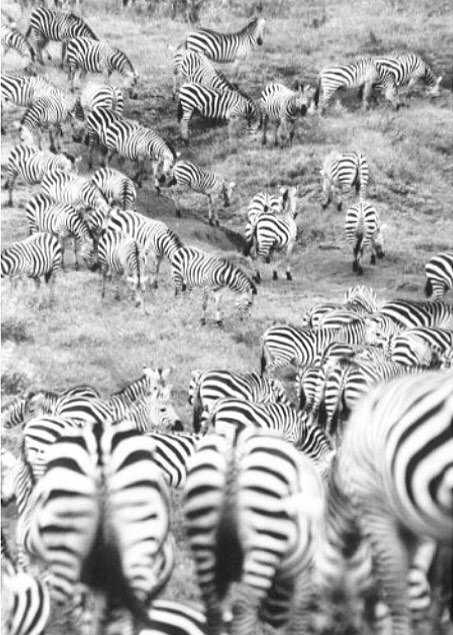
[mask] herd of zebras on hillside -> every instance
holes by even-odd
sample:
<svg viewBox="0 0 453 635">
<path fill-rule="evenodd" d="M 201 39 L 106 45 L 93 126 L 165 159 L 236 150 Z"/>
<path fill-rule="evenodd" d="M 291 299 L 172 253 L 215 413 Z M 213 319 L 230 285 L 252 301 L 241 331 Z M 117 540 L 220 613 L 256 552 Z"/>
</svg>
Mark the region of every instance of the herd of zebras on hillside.
<svg viewBox="0 0 453 635">
<path fill-rule="evenodd" d="M 443 630 L 451 620 L 452 584 L 450 563 L 453 532 L 453 307 L 443 298 L 453 287 L 453 251 L 434 255 L 425 266 L 428 301 L 395 300 L 379 302 L 374 291 L 363 284 L 349 288 L 342 303 L 315 304 L 304 316 L 301 327 L 275 323 L 263 335 L 259 370 L 194 369 L 186 387 L 193 413 L 192 426 L 179 415 L 173 401 L 170 368 L 144 367 L 142 376 L 107 397 L 92 385 L 76 385 L 60 390 L 30 389 L 2 406 L 2 434 L 20 430 L 19 453 L 1 447 L 1 506 L 14 502 L 18 520 L 13 534 L 2 527 L 2 627 L 8 635 L 42 635 L 56 606 L 62 607 L 68 624 L 81 633 L 150 633 L 172 635 L 248 635 L 267 625 L 294 634 L 334 632 L 335 605 L 344 604 L 352 633 L 390 623 L 392 635 L 408 635 L 414 625 L 430 620 Z M 2 101 L 26 108 L 20 127 L 21 142 L 8 157 L 6 182 L 11 206 L 17 179 L 41 187 L 24 206 L 31 236 L 2 250 L 1 278 L 30 278 L 52 284 L 64 261 L 65 241 L 73 239 L 75 266 L 101 270 L 104 296 L 107 278 L 115 277 L 117 297 L 124 277 L 137 306 L 145 308 L 145 289 L 157 286 L 161 261 L 168 258 L 176 293 L 203 288 L 202 324 L 206 323 L 209 294 L 214 295 L 216 324 L 222 326 L 221 291 L 235 291 L 240 319 L 248 318 L 262 277 L 258 267 L 252 277 L 223 257 L 184 244 L 170 227 L 137 211 L 137 193 L 149 162 L 157 193 L 168 187 L 179 215 L 178 190 L 187 188 L 208 198 L 210 223 L 219 225 L 218 200 L 228 206 L 236 184 L 185 160 L 158 131 L 126 117 L 123 90 L 107 83 L 83 82 L 87 73 L 119 73 L 130 99 L 138 99 L 142 81 L 126 53 L 99 39 L 88 24 L 75 14 L 41 7 L 32 11 L 26 35 L 3 19 L 2 40 L 4 54 L 12 47 L 23 57 L 25 76 L 2 75 Z M 234 61 L 236 69 L 265 38 L 265 18 L 256 18 L 237 33 L 223 34 L 205 29 L 191 32 L 173 52 L 174 92 L 183 141 L 188 142 L 191 115 L 227 120 L 230 143 L 243 119 L 251 139 L 260 131 L 266 145 L 268 124 L 275 126 L 275 146 L 292 145 L 299 117 L 324 111 L 337 89 L 362 87 L 364 108 L 380 92 L 396 109 L 400 87 L 423 80 L 434 97 L 440 90 L 440 81 L 417 54 L 371 59 L 322 69 L 316 91 L 295 80 L 291 88 L 274 82 L 263 90 L 259 106 L 212 65 Z M 339 151 L 328 154 L 321 169 L 322 205 L 342 207 L 344 193 L 353 192 L 355 200 L 345 214 L 345 232 L 353 251 L 353 271 L 361 275 L 364 248 L 371 247 L 371 263 L 384 256 L 383 227 L 375 207 L 365 199 L 371 168 L 362 151 Z M 289 260 L 297 240 L 298 188 L 284 185 L 277 192 L 257 192 L 248 206 L 245 230 L 246 255 L 268 264 L 274 256 L 273 277 L 277 280 L 280 257 L 285 259 L 287 281 L 293 278 Z M 173 574 L 177 547 L 170 503 L 175 489 L 181 491 L 183 523 L 204 610 L 159 597 Z M 46 46 L 59 41 L 71 91 L 66 93 L 33 72 L 45 63 Z M 98 153 L 106 164 L 87 176 L 78 175 L 80 160 L 61 149 L 62 129 L 69 122 L 73 142 L 86 142 L 90 172 Z M 136 164 L 133 179 L 109 165 L 113 155 Z M 295 371 L 294 401 L 278 376 Z M 49 130 L 50 151 L 41 150 L 41 134 Z"/>
</svg>

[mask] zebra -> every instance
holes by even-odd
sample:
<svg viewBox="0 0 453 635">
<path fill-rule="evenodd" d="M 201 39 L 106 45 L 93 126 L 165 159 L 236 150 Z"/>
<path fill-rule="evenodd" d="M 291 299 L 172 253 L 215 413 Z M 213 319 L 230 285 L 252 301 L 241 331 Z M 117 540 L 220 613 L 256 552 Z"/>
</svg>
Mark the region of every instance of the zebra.
<svg viewBox="0 0 453 635">
<path fill-rule="evenodd" d="M 359 315 L 364 315 L 368 316 L 373 313 L 377 313 L 379 309 L 376 298 L 376 292 L 372 289 L 364 285 L 355 285 L 347 290 L 345 298 L 343 303 L 327 303 L 316 305 L 307 311 L 303 317 L 302 326 L 307 327 L 318 328 L 326 315 L 333 311 L 344 309 L 354 311 Z"/>
<path fill-rule="evenodd" d="M 246 253 L 249 253 L 255 245 L 256 256 L 260 258 L 263 262 L 270 263 L 271 256 L 274 252 L 279 253 L 285 250 L 286 272 L 286 279 L 291 282 L 292 276 L 289 260 L 295 245 L 297 237 L 297 225 L 295 219 L 297 215 L 297 208 L 294 203 L 287 211 L 276 214 L 271 211 L 256 214 L 254 219 L 247 224 L 245 232 L 247 246 Z M 261 275 L 257 268 L 254 278 L 255 282 L 261 282 Z M 273 280 L 278 280 L 278 265 L 273 270 Z"/>
<path fill-rule="evenodd" d="M 21 32 L 17 28 L 9 26 L 3 23 L 1 26 L 1 40 L 3 59 L 4 59 L 9 50 L 14 49 L 23 59 L 23 71 L 31 75 L 35 75 L 34 65 L 35 59 L 35 52 L 32 46 L 27 41 Z"/>
<path fill-rule="evenodd" d="M 172 368 L 153 368 L 143 365 L 143 375 L 137 379 L 128 383 L 121 389 L 111 394 L 109 398 L 110 405 L 118 410 L 125 409 L 131 405 L 135 401 L 142 399 L 151 395 L 156 388 L 161 387 L 166 387 L 168 379 L 171 373 Z"/>
<path fill-rule="evenodd" d="M 111 46 L 105 42 L 96 41 L 88 37 L 74 37 L 68 41 L 66 51 L 66 61 L 68 68 L 68 74 L 72 92 L 74 88 L 75 73 L 80 69 L 80 78 L 84 77 L 88 72 L 93 73 L 107 73 L 108 78 L 115 71 L 127 80 L 127 89 L 131 99 L 137 99 L 137 85 L 139 77 L 131 62 L 124 52 Z"/>
<path fill-rule="evenodd" d="M 136 200 L 137 195 L 135 187 L 131 179 L 119 171 L 111 168 L 101 168 L 91 176 L 91 180 L 101 192 L 110 205 L 118 205 L 124 210 L 131 209 Z"/>
<path fill-rule="evenodd" d="M 352 152 L 343 152 L 333 151 L 324 160 L 323 167 L 320 173 L 323 178 L 323 191 L 325 198 L 322 204 L 323 210 L 328 206 L 332 199 L 333 193 L 337 201 L 337 210 L 341 212 L 342 206 L 342 202 L 340 198 L 340 193 L 344 190 L 349 191 L 354 187 L 357 195 L 362 199 L 365 193 L 369 180 L 369 168 L 367 159 L 362 153 L 354 151 Z"/>
<path fill-rule="evenodd" d="M 430 258 L 425 267 L 425 274 L 427 279 L 425 287 L 425 295 L 432 300 L 442 299 L 447 291 L 453 289 L 453 252 L 441 252 Z"/>
<path fill-rule="evenodd" d="M 439 301 L 429 301 L 423 302 L 408 300 L 393 300 L 386 303 L 380 307 L 378 315 L 384 318 L 388 318 L 401 327 L 402 326 L 407 328 L 423 326 L 430 327 L 453 328 L 453 309 L 449 304 Z"/>
<path fill-rule="evenodd" d="M 193 407 L 193 429 L 196 434 L 206 431 L 208 416 L 217 401 L 223 398 L 231 398 L 240 399 L 248 402 L 267 403 L 277 403 L 285 405 L 290 405 L 281 381 L 264 378 L 255 372 L 237 372 L 219 369 L 205 371 L 194 370 L 191 374 L 191 379 L 189 387 L 189 402 Z"/>
<path fill-rule="evenodd" d="M 1 277 L 12 279 L 23 276 L 31 278 L 34 282 L 38 291 L 40 287 L 40 278 L 44 277 L 45 284 L 51 284 L 51 299 L 53 296 L 53 288 L 55 281 L 56 275 L 62 264 L 62 253 L 59 241 L 55 236 L 47 233 L 36 233 L 21 241 L 16 242 L 1 251 Z"/>
<path fill-rule="evenodd" d="M 81 106 L 86 114 L 98 108 L 102 108 L 113 112 L 120 116 L 123 116 L 124 102 L 124 97 L 121 89 L 107 84 L 100 84 L 97 82 L 87 82 L 83 87 L 81 91 L 80 100 Z"/>
<path fill-rule="evenodd" d="M 127 609 L 144 625 L 149 626 L 149 619 L 144 607 L 164 586 L 170 575 L 173 563 L 173 542 L 169 533 L 169 507 L 168 492 L 159 469 L 153 460 L 153 446 L 150 440 L 133 430 L 127 422 L 113 426 L 105 422 L 66 431 L 49 449 L 46 472 L 36 485 L 30 502 L 33 512 L 29 517 L 25 533 L 25 545 L 28 551 L 46 564 L 52 598 L 60 604 L 72 599 L 77 583 L 85 584 L 94 590 L 98 612 L 104 606 L 108 611 L 115 602 Z"/>
<path fill-rule="evenodd" d="M 1 73 L 1 104 L 3 109 L 5 103 L 10 102 L 18 106 L 29 107 L 38 99 L 45 97 L 51 97 L 58 90 L 42 77 L 20 77 L 6 75 Z M 6 134 L 2 124 L 1 133 Z"/>
<path fill-rule="evenodd" d="M 393 75 L 371 58 L 362 58 L 354 62 L 342 65 L 325 67 L 321 71 L 318 78 L 318 82 L 314 97 L 314 106 L 319 108 L 322 115 L 333 94 L 341 88 L 363 88 L 362 105 L 364 109 L 368 108 L 373 86 L 377 86 L 394 108 L 398 109 L 399 105 L 397 91 Z"/>
<path fill-rule="evenodd" d="M 252 99 L 244 93 L 238 90 L 231 90 L 220 92 L 196 83 L 184 83 L 179 90 L 177 119 L 180 123 L 181 135 L 184 142 L 189 144 L 189 123 L 194 112 L 198 112 L 203 117 L 209 119 L 224 120 L 228 121 L 228 135 L 231 143 L 236 122 L 240 119 L 246 119 L 248 132 L 252 133 L 252 125 L 256 117 L 256 107 Z"/>
<path fill-rule="evenodd" d="M 136 429 L 141 432 L 152 431 L 164 431 L 179 432 L 184 429 L 178 414 L 175 409 L 172 402 L 172 386 L 168 385 L 163 387 L 157 387 L 147 396 L 127 404 L 120 402 L 112 397 L 107 402 L 115 422 L 125 419 L 133 423 Z"/>
<path fill-rule="evenodd" d="M 109 276 L 116 279 L 115 290 L 115 299 L 120 300 L 120 279 L 124 276 L 136 306 L 142 308 L 146 314 L 144 299 L 144 293 L 147 280 L 145 274 L 145 255 L 141 247 L 133 237 L 118 233 L 114 230 L 105 230 L 101 236 L 98 245 L 98 256 L 101 274 L 103 279 L 101 296 L 105 297 L 106 278 Z"/>
<path fill-rule="evenodd" d="M 34 184 L 40 183 L 46 173 L 55 169 L 70 172 L 76 170 L 81 158 L 76 158 L 66 153 L 56 155 L 52 153 L 44 151 L 38 151 L 33 147 L 22 144 L 19 144 L 13 148 L 8 158 L 7 167 L 8 176 L 4 186 L 9 192 L 9 196 L 8 205 L 13 206 L 13 194 L 15 182 L 18 176 L 22 177 L 27 183 Z"/>
<path fill-rule="evenodd" d="M 395 83 L 398 88 L 407 85 L 410 90 L 418 81 L 422 80 L 429 88 L 429 95 L 434 96 L 438 96 L 440 92 L 440 85 L 442 77 L 435 78 L 434 74 L 428 65 L 419 55 L 413 53 L 409 53 L 392 57 L 376 58 L 375 61 L 379 66 L 389 73 L 394 76 Z"/>
<path fill-rule="evenodd" d="M 240 31 L 228 34 L 220 33 L 206 29 L 202 29 L 189 33 L 186 37 L 183 45 L 188 50 L 194 51 L 203 55 L 213 62 L 222 63 L 226 63 L 235 62 L 235 66 L 233 71 L 237 76 L 239 72 L 239 66 L 257 46 L 262 46 L 263 42 L 266 20 L 263 18 L 256 17 Z"/>
<path fill-rule="evenodd" d="M 354 257 L 352 270 L 359 275 L 363 275 L 363 269 L 361 263 L 364 248 L 371 244 L 371 253 L 370 264 L 376 265 L 376 257 L 382 259 L 385 255 L 384 249 L 383 234 L 384 225 L 381 225 L 379 217 L 376 210 L 373 205 L 364 201 L 361 201 L 348 209 L 345 216 L 345 231 L 348 242 L 352 246 Z"/>
<path fill-rule="evenodd" d="M 210 291 L 214 295 L 215 307 L 215 321 L 218 327 L 223 326 L 221 307 L 222 294 L 226 287 L 238 295 L 236 305 L 240 320 L 245 319 L 249 314 L 253 304 L 253 299 L 257 292 L 256 287 L 251 279 L 240 269 L 225 259 L 192 247 L 182 247 L 176 251 L 171 261 L 172 278 L 176 288 L 176 293 L 195 287 L 201 287 L 203 291 L 201 326 L 206 324 L 206 313 Z"/>
<path fill-rule="evenodd" d="M 275 433 L 288 441 L 312 460 L 323 474 L 333 455 L 332 446 L 325 432 L 317 425 L 310 420 L 306 413 L 295 410 L 292 406 L 278 403 L 257 403 L 231 398 L 223 398 L 216 402 L 210 413 L 208 426 L 213 428 L 216 434 L 223 434 L 233 441 L 238 432 L 249 426 L 260 429 L 267 434 Z"/>
<path fill-rule="evenodd" d="M 183 245 L 179 237 L 162 222 L 153 220 L 140 214 L 129 211 L 123 211 L 115 208 L 108 214 L 106 225 L 106 229 L 112 228 L 118 232 L 133 237 L 148 255 L 152 257 L 154 262 L 153 281 L 154 288 L 158 287 L 158 276 L 161 263 L 164 256 L 172 263 L 175 254 Z"/>
<path fill-rule="evenodd" d="M 434 360 L 438 362 L 442 357 L 453 345 L 453 333 L 452 329 L 433 327 L 415 327 L 404 330 L 399 336 L 401 338 L 406 338 L 411 341 L 416 340 L 421 340 L 427 344 Z M 384 347 L 392 349 L 396 338 L 394 335 L 386 338 Z"/>
<path fill-rule="evenodd" d="M 202 438 L 200 435 L 190 434 L 151 432 L 146 432 L 145 435 L 152 439 L 155 447 L 154 452 L 154 461 L 162 471 L 165 480 L 168 486 L 172 489 L 182 489 L 185 485 L 188 466 L 190 460 L 197 450 Z"/>
<path fill-rule="evenodd" d="M 312 462 L 284 439 L 256 433 L 249 429 L 238 433 L 234 444 L 221 435 L 211 434 L 203 439 L 189 466 L 183 501 L 186 531 L 195 566 L 202 597 L 206 606 L 207 632 L 213 635 L 220 634 L 223 624 L 221 605 L 233 581 L 240 584 L 233 605 L 232 633 L 257 632 L 258 617 L 278 629 L 290 620 L 295 632 L 308 632 L 309 607 L 312 597 L 311 566 L 315 548 L 313 537 L 317 534 L 319 518 L 323 507 L 323 488 L 321 478 Z"/>
<path fill-rule="evenodd" d="M 377 578 L 383 589 L 392 620 L 392 631 L 395 635 L 410 633 L 410 626 L 406 579 L 410 562 L 415 549 L 422 540 L 430 539 L 451 548 L 453 531 L 450 475 L 452 470 L 453 441 L 451 433 L 452 393 L 453 372 L 440 371 L 413 377 L 405 377 L 381 384 L 360 402 L 349 423 L 331 476 L 328 493 L 326 539 L 340 562 L 353 555 L 361 541 L 351 542 L 350 524 L 359 525 L 371 548 Z M 337 547 L 346 540 L 350 549 L 342 553 Z M 330 588 L 340 581 L 335 578 L 325 582 Z"/>
<path fill-rule="evenodd" d="M 41 150 L 41 132 L 43 128 L 48 128 L 49 132 L 50 148 L 50 152 L 61 152 L 61 147 L 59 139 L 63 134 L 62 129 L 62 124 L 73 120 L 84 121 L 84 115 L 80 105 L 80 101 L 60 91 L 55 91 L 50 97 L 42 97 L 35 101 L 26 111 L 20 123 L 20 136 L 22 143 L 33 146 L 37 137 L 39 150 Z"/>
<path fill-rule="evenodd" d="M 169 182 L 176 210 L 176 214 L 179 218 L 181 214 L 176 198 L 175 189 L 180 188 L 188 189 L 195 192 L 200 193 L 207 197 L 209 210 L 209 224 L 219 226 L 218 214 L 213 205 L 213 199 L 223 197 L 224 207 L 229 207 L 232 194 L 236 184 L 232 181 L 228 182 L 213 172 L 207 172 L 191 162 L 178 160 L 174 165 L 172 171 L 172 178 Z"/>
<path fill-rule="evenodd" d="M 42 52 L 48 45 L 50 41 L 55 41 L 62 42 L 62 64 L 64 60 L 67 43 L 69 39 L 81 36 L 94 40 L 98 40 L 97 36 L 82 18 L 72 13 L 68 13 L 57 11 L 43 7 L 34 10 L 30 17 L 30 22 L 25 36 L 28 40 L 32 34 L 36 44 L 37 59 L 42 66 L 44 63 Z M 47 53 L 48 60 L 52 59 L 48 53 Z"/>
<path fill-rule="evenodd" d="M 111 209 L 100 190 L 88 178 L 69 173 L 59 170 L 55 170 L 45 175 L 41 183 L 41 193 L 57 202 L 66 203 L 75 207 L 98 209 L 105 214 Z"/>
<path fill-rule="evenodd" d="M 1 570 L 2 592 L 2 631 L 8 635 L 42 635 L 45 631 L 50 615 L 50 596 L 46 584 L 41 580 L 22 570 L 11 556 L 4 532 L 2 527 L 1 534 Z"/>
<path fill-rule="evenodd" d="M 75 400 L 83 399 L 85 400 L 100 399 L 99 391 L 90 385 L 84 384 L 80 384 L 58 391 L 51 391 L 40 389 L 34 391 L 29 398 L 29 410 L 32 415 L 53 414 L 60 414 L 63 407 L 68 405 Z"/>
<path fill-rule="evenodd" d="M 262 144 L 266 145 L 267 139 L 266 135 L 267 131 L 268 122 L 275 124 L 275 131 L 274 146 L 279 145 L 282 150 L 286 143 L 292 146 L 295 131 L 296 117 L 303 116 L 307 113 L 308 103 L 308 93 L 303 84 L 296 80 L 291 89 L 280 83 L 276 83 L 268 84 L 261 93 L 260 102 L 261 115 L 260 120 L 260 126 L 263 130 Z"/>
<path fill-rule="evenodd" d="M 87 225 L 79 213 L 70 205 L 57 202 L 43 194 L 37 194 L 30 199 L 25 209 L 26 216 L 29 223 L 30 235 L 39 232 L 47 232 L 57 237 L 60 242 L 62 259 L 61 264 L 62 269 L 66 268 L 64 264 L 65 243 L 68 238 L 73 238 L 74 246 L 75 269 L 79 270 L 79 261 L 78 256 L 79 252 L 89 268 L 93 269 L 94 265 L 93 249 L 94 245 Z"/>
<path fill-rule="evenodd" d="M 188 50 L 181 46 L 174 49 L 170 44 L 169 49 L 174 51 L 173 62 L 173 87 L 172 98 L 174 102 L 177 94 L 177 78 L 182 77 L 184 82 L 201 84 L 216 91 L 221 92 L 228 90 L 234 90 L 237 86 L 230 83 L 222 73 L 218 72 L 204 55 L 192 50 Z"/>
</svg>

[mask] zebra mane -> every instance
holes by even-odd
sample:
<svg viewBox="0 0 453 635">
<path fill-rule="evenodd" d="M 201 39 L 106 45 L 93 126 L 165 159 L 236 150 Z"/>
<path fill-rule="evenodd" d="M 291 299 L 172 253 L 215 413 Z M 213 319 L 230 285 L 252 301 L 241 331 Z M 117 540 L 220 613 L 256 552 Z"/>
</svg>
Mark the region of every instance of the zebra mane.
<svg viewBox="0 0 453 635">
<path fill-rule="evenodd" d="M 99 39 L 91 28 L 83 18 L 72 12 L 68 14 L 68 19 L 74 24 L 78 24 L 83 27 L 86 34 L 82 37 L 89 37 L 94 40 L 99 42 Z"/>
<path fill-rule="evenodd" d="M 244 28 L 239 31 L 240 34 L 242 34 L 249 31 L 249 30 L 253 30 L 253 28 L 257 25 L 259 18 L 258 16 L 255 16 Z"/>
<path fill-rule="evenodd" d="M 253 295 L 257 294 L 257 290 L 255 284 L 251 279 L 243 270 L 224 258 L 220 257 L 216 257 L 224 267 L 224 273 L 223 277 L 226 278 L 226 274 L 230 273 L 235 273 L 239 281 L 246 282 L 253 294 Z M 237 283 L 233 284 L 226 284 L 230 289 L 235 290 Z"/>
</svg>

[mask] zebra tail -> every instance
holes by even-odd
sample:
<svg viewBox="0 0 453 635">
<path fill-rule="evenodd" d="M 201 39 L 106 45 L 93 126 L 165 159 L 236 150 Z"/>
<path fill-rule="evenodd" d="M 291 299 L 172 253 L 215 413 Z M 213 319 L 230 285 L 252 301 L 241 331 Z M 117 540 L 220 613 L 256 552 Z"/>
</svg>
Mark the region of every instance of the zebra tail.
<svg viewBox="0 0 453 635">
<path fill-rule="evenodd" d="M 319 103 L 319 99 L 321 86 L 321 82 L 319 78 L 318 81 L 314 95 L 314 97 L 313 98 L 315 107 L 317 108 Z"/>
<path fill-rule="evenodd" d="M 265 347 L 264 342 L 263 344 L 260 361 L 260 373 L 261 377 L 263 377 L 266 371 L 267 367 L 267 358 L 265 352 Z"/>
<path fill-rule="evenodd" d="M 200 433 L 201 429 L 201 423 L 204 410 L 201 397 L 200 382 L 198 382 L 195 388 L 193 399 L 193 430 L 196 434 Z"/>
<path fill-rule="evenodd" d="M 432 284 L 429 278 L 427 278 L 427 279 L 424 290 L 426 297 L 428 297 L 428 298 L 432 295 L 433 291 Z"/>
<path fill-rule="evenodd" d="M 238 532 L 237 503 L 237 491 L 238 469 L 235 447 L 231 445 L 229 449 L 229 456 L 227 460 L 223 498 L 220 510 L 220 516 L 215 537 L 215 586 L 219 599 L 223 600 L 231 583 L 239 580 L 243 569 L 244 555 Z"/>
<path fill-rule="evenodd" d="M 356 172 L 352 185 L 355 186 L 355 191 L 358 196 L 360 193 L 361 187 L 360 170 L 359 166 L 356 167 Z"/>
<path fill-rule="evenodd" d="M 183 110 L 182 105 L 180 100 L 178 101 L 177 112 L 177 121 L 180 122 L 183 116 Z"/>
<path fill-rule="evenodd" d="M 353 254 L 354 252 L 354 258 L 357 259 L 358 254 L 359 254 L 362 247 L 363 237 L 364 237 L 363 234 L 358 234 L 357 239 L 355 244 Z"/>
</svg>

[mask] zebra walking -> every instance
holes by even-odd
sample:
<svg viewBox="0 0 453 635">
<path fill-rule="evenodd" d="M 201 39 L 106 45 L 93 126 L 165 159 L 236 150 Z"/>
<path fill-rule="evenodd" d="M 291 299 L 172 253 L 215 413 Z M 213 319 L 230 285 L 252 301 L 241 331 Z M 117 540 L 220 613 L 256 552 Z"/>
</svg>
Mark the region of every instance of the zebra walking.
<svg viewBox="0 0 453 635">
<path fill-rule="evenodd" d="M 225 287 L 238 294 L 236 305 L 241 321 L 247 317 L 253 304 L 253 298 L 257 291 L 255 286 L 251 279 L 246 276 L 243 271 L 224 259 L 212 254 L 208 254 L 198 249 L 190 247 L 182 247 L 176 251 L 171 261 L 173 281 L 176 287 L 176 292 L 200 286 L 203 290 L 202 312 L 201 324 L 206 325 L 206 314 L 210 292 L 214 295 L 215 307 L 215 320 L 218 327 L 223 326 L 221 307 L 221 300 Z"/>
<path fill-rule="evenodd" d="M 46 284 L 51 284 L 51 298 L 52 296 L 56 275 L 62 263 L 62 254 L 60 244 L 56 237 L 47 233 L 37 233 L 2 250 L 1 255 L 1 278 L 7 277 L 11 279 L 23 276 L 32 278 L 38 290 L 40 286 L 40 278 L 43 277 Z"/>
<path fill-rule="evenodd" d="M 131 179 L 119 171 L 111 168 L 101 168 L 91 176 L 91 180 L 101 192 L 110 205 L 119 205 L 123 210 L 132 209 L 137 197 L 136 189 Z"/>
<path fill-rule="evenodd" d="M 200 29 L 190 33 L 186 36 L 184 44 L 185 48 L 203 55 L 214 62 L 219 63 L 226 63 L 235 62 L 234 73 L 238 74 L 240 65 L 256 47 L 262 46 L 263 42 L 266 20 L 263 18 L 256 17 L 240 31 L 228 34 L 220 33 L 207 29 Z"/>
<path fill-rule="evenodd" d="M 432 257 L 425 265 L 425 274 L 427 279 L 425 287 L 426 296 L 432 300 L 443 299 L 447 291 L 453 289 L 453 252 L 443 252 Z"/>
<path fill-rule="evenodd" d="M 451 386 L 453 379 L 453 372 L 435 372 L 413 377 L 405 377 L 380 385 L 361 401 L 348 425 L 331 479 L 328 495 L 327 538 L 329 548 L 334 550 L 340 562 L 352 554 L 338 551 L 338 545 L 347 539 L 349 544 L 361 545 L 359 541 L 351 543 L 349 528 L 351 522 L 360 527 L 371 548 L 378 581 L 382 586 L 392 619 L 392 634 L 401 635 L 411 632 L 407 588 L 408 565 L 417 546 L 428 538 L 452 548 L 453 516 L 450 475 L 452 471 L 453 443 L 451 425 L 453 406 Z M 335 578 L 325 582 L 327 587 L 343 582 Z"/>
<path fill-rule="evenodd" d="M 256 107 L 252 99 L 244 93 L 238 90 L 230 90 L 221 92 L 208 88 L 201 84 L 185 83 L 180 87 L 178 105 L 178 120 L 180 124 L 182 139 L 189 144 L 189 124 L 193 114 L 197 112 L 203 117 L 209 119 L 224 120 L 228 121 L 228 134 L 231 142 L 238 119 L 246 119 L 249 134 L 252 130 L 252 125 L 256 118 Z"/>
<path fill-rule="evenodd" d="M 342 65 L 325 67 L 320 72 L 314 98 L 315 108 L 319 105 L 320 113 L 322 114 L 333 95 L 341 88 L 351 89 L 360 87 L 363 89 L 362 104 L 363 109 L 368 108 L 373 86 L 378 86 L 380 91 L 384 93 L 385 97 L 395 109 L 399 108 L 398 97 L 393 74 L 388 72 L 375 61 L 370 58 L 362 58 L 354 62 Z"/>
<path fill-rule="evenodd" d="M 371 253 L 370 264 L 376 265 L 376 256 L 381 259 L 385 256 L 383 238 L 383 227 L 380 222 L 376 209 L 371 204 L 361 201 L 348 209 L 345 216 L 345 231 L 348 242 L 352 246 L 354 257 L 352 270 L 359 275 L 363 275 L 363 269 L 361 263 L 364 249 L 371 244 Z"/>
<path fill-rule="evenodd" d="M 386 71 L 394 76 L 395 85 L 399 88 L 405 86 L 409 89 L 416 85 L 418 81 L 423 81 L 429 88 L 429 95 L 437 97 L 440 93 L 440 84 L 442 80 L 441 76 L 436 78 L 428 64 L 418 55 L 413 53 L 409 53 L 392 57 L 376 58 L 375 62 Z"/>
<path fill-rule="evenodd" d="M 324 200 L 322 204 L 323 210 L 327 207 L 335 194 L 338 211 L 341 211 L 342 205 L 340 194 L 344 190 L 349 191 L 354 187 L 357 195 L 362 199 L 364 195 L 369 181 L 369 169 L 368 162 L 365 156 L 359 152 L 343 152 L 333 151 L 328 155 L 324 161 L 322 171 Z"/>
<path fill-rule="evenodd" d="M 89 179 L 74 174 L 55 170 L 47 174 L 43 179 L 41 185 L 41 193 L 57 202 L 66 203 L 75 207 L 90 208 L 101 211 L 105 216 L 108 212 L 110 207 L 100 190 Z"/>
<path fill-rule="evenodd" d="M 202 441 L 190 464 L 185 488 L 183 505 L 187 536 L 194 559 L 200 590 L 206 607 L 207 631 L 213 635 L 219 635 L 223 626 L 222 603 L 232 583 L 237 580 L 239 587 L 234 599 L 232 633 L 256 633 L 259 619 L 278 629 L 289 622 L 299 632 L 309 632 L 309 605 L 312 598 L 311 567 L 319 514 L 323 506 L 323 486 L 314 464 L 283 439 L 254 433 L 249 429 L 238 433 L 234 445 L 221 435 L 208 435 Z"/>
<path fill-rule="evenodd" d="M 219 92 L 223 92 L 226 90 L 234 90 L 236 87 L 228 81 L 224 75 L 216 70 L 204 55 L 194 51 L 188 50 L 181 45 L 175 49 L 169 45 L 170 50 L 174 51 L 173 60 L 173 90 L 172 94 L 173 102 L 176 98 L 177 92 L 178 77 L 182 79 L 184 83 L 195 83 L 203 85 Z"/>
<path fill-rule="evenodd" d="M 81 158 L 76 158 L 66 153 L 56 155 L 50 152 L 43 151 L 39 151 L 33 147 L 21 144 L 14 147 L 8 158 L 7 167 L 8 176 L 4 186 L 9 192 L 9 196 L 8 205 L 13 205 L 13 194 L 15 182 L 18 176 L 22 177 L 28 184 L 36 184 L 41 182 L 46 173 L 55 170 L 60 170 L 70 172 L 75 171 L 77 166 L 80 162 Z"/>
<path fill-rule="evenodd" d="M 120 297 L 119 287 L 121 278 L 125 278 L 135 303 L 135 307 L 142 307 L 145 312 L 144 301 L 144 296 L 146 282 L 145 269 L 145 257 L 141 248 L 135 239 L 129 236 L 120 234 L 113 230 L 106 230 L 101 236 L 98 246 L 98 256 L 101 274 L 103 278 L 102 285 L 102 299 L 105 295 L 106 278 L 109 276 L 115 279 L 115 299 L 119 301 Z"/>
<path fill-rule="evenodd" d="M 3 57 L 4 60 L 9 50 L 14 50 L 23 58 L 23 71 L 31 75 L 35 75 L 34 64 L 36 55 L 34 49 L 27 41 L 21 32 L 17 28 L 9 26 L 3 23 L 1 26 L 1 42 Z"/>
<path fill-rule="evenodd" d="M 80 100 L 84 113 L 89 113 L 97 108 L 101 108 L 112 111 L 121 117 L 123 115 L 124 103 L 124 97 L 121 89 L 107 84 L 101 84 L 97 82 L 86 82 L 81 91 Z"/>
<path fill-rule="evenodd" d="M 73 238 L 74 246 L 75 269 L 79 270 L 79 261 L 78 257 L 79 251 L 81 256 L 89 268 L 93 269 L 94 263 L 93 253 L 94 245 L 87 225 L 75 208 L 67 204 L 57 202 L 43 194 L 38 194 L 30 199 L 25 210 L 31 234 L 39 232 L 47 232 L 58 238 L 61 246 L 61 265 L 64 270 L 64 262 L 65 244 L 68 238 Z"/>
<path fill-rule="evenodd" d="M 113 72 L 118 72 L 127 82 L 127 89 L 131 98 L 136 100 L 137 96 L 137 90 L 138 74 L 135 70 L 131 62 L 124 52 L 116 48 L 112 47 L 104 41 L 100 42 L 86 37 L 75 37 L 68 42 L 66 52 L 66 60 L 71 87 L 73 92 L 76 71 L 80 71 L 80 80 L 88 73 L 106 73 L 109 78 Z"/>
<path fill-rule="evenodd" d="M 283 148 L 287 143 L 292 146 L 295 130 L 296 119 L 300 116 L 304 116 L 307 112 L 308 104 L 308 94 L 303 84 L 296 80 L 291 89 L 279 83 L 268 84 L 261 94 L 260 103 L 261 112 L 260 125 L 263 131 L 262 144 L 266 146 L 267 138 L 267 130 L 268 122 L 275 124 L 275 130 L 274 145 Z"/>
<path fill-rule="evenodd" d="M 82 18 L 72 13 L 67 13 L 50 9 L 41 7 L 34 10 L 30 17 L 30 22 L 25 36 L 28 40 L 32 35 L 34 41 L 38 60 L 43 66 L 44 62 L 42 53 L 51 41 L 62 42 L 62 64 L 65 57 L 66 44 L 69 39 L 77 37 L 85 37 L 94 40 L 98 39 L 94 32 Z M 47 53 L 48 61 L 52 57 Z"/>
<path fill-rule="evenodd" d="M 209 219 L 209 223 L 219 226 L 217 210 L 213 206 L 213 200 L 223 197 L 224 208 L 229 207 L 232 194 L 236 184 L 232 181 L 228 182 L 213 172 L 209 172 L 202 169 L 193 163 L 188 161 L 177 161 L 173 167 L 172 174 L 172 178 L 170 182 L 172 197 L 175 204 L 176 214 L 180 218 L 180 209 L 176 197 L 176 190 L 183 189 L 187 189 L 202 194 L 208 198 Z"/>
</svg>

